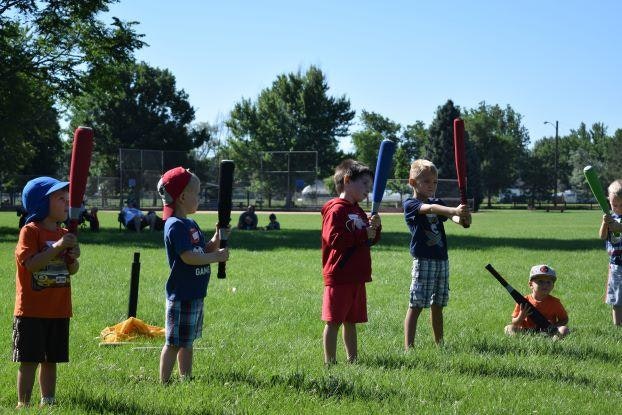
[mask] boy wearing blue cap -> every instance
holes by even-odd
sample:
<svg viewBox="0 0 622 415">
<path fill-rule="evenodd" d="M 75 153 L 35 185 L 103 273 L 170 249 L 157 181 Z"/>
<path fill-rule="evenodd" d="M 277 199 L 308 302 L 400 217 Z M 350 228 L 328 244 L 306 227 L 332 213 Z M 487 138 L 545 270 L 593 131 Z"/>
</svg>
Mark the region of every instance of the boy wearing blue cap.
<svg viewBox="0 0 622 415">
<path fill-rule="evenodd" d="M 16 264 L 16 295 L 13 330 L 13 361 L 20 363 L 17 376 L 18 408 L 29 406 L 37 367 L 40 366 L 39 380 L 42 406 L 54 404 L 56 380 L 56 363 L 68 361 L 69 320 L 72 315 L 70 277 L 78 271 L 79 265 L 77 259 L 80 254 L 77 237 L 58 225 L 68 217 L 68 182 L 61 182 L 51 177 L 39 177 L 28 182 L 22 191 L 22 204 L 26 211 L 26 225 L 21 229 L 15 252 Z"/>
</svg>

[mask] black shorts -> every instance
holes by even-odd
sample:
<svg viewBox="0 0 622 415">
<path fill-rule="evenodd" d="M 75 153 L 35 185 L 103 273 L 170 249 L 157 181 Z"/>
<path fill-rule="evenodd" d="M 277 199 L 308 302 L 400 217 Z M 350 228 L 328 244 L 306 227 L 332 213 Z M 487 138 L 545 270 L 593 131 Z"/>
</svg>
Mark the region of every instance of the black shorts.
<svg viewBox="0 0 622 415">
<path fill-rule="evenodd" d="M 13 330 L 13 362 L 46 362 L 53 363 L 69 361 L 69 318 L 44 318 L 22 317 L 14 317 Z"/>
</svg>

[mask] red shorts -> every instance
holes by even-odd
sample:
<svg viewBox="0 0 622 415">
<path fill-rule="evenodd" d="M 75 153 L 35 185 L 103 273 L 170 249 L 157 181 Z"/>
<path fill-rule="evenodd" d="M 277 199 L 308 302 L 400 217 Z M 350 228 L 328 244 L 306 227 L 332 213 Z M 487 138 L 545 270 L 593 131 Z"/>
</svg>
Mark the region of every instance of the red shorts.
<svg viewBox="0 0 622 415">
<path fill-rule="evenodd" d="M 341 323 L 345 322 L 352 323 L 360 323 L 367 322 L 366 292 L 365 283 L 353 283 L 333 286 L 325 286 L 324 289 L 322 311 L 322 320 L 327 322 L 336 323 Z"/>
</svg>

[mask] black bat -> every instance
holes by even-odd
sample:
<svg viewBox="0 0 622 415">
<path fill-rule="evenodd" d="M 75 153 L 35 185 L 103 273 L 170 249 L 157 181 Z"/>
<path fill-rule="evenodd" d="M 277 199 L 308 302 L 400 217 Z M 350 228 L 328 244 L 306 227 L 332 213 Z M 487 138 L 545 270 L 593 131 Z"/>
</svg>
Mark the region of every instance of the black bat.
<svg viewBox="0 0 622 415">
<path fill-rule="evenodd" d="M 139 286 L 140 264 L 140 253 L 135 251 L 134 256 L 134 262 L 132 263 L 131 272 L 130 290 L 128 306 L 128 318 L 137 316 L 137 310 L 138 292 Z"/>
<path fill-rule="evenodd" d="M 220 240 L 220 248 L 224 248 L 227 247 L 227 239 L 225 229 L 229 227 L 231 219 L 232 199 L 233 176 L 234 170 L 234 162 L 231 160 L 222 160 L 220 164 L 219 184 L 218 195 L 218 222 L 217 226 L 219 230 Z M 226 278 L 226 262 L 220 262 L 218 266 L 218 272 L 217 276 L 220 280 Z"/>
<path fill-rule="evenodd" d="M 558 329 L 548 321 L 536 308 L 531 305 L 527 299 L 510 285 L 494 268 L 491 264 L 487 264 L 485 268 L 487 269 L 508 292 L 510 294 L 517 304 L 527 304 L 531 311 L 529 318 L 537 325 L 538 329 L 549 332 L 555 331 Z"/>
</svg>

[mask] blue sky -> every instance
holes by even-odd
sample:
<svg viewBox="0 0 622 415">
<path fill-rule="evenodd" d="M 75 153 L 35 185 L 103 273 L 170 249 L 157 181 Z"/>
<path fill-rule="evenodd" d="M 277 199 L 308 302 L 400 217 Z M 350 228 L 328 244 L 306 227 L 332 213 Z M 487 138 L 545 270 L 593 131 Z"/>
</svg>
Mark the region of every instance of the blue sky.
<svg viewBox="0 0 622 415">
<path fill-rule="evenodd" d="M 110 14 L 125 20 L 139 20 L 137 28 L 149 45 L 137 53 L 137 58 L 157 67 L 170 69 L 176 78 L 178 88 L 186 90 L 198 120 L 213 123 L 226 115 L 241 98 L 254 98 L 280 74 L 304 70 L 310 65 L 319 66 L 326 75 L 332 95 L 346 95 L 358 115 L 362 109 L 377 112 L 404 125 L 420 120 L 429 126 L 437 107 L 450 99 L 463 108 L 474 108 L 482 101 L 503 106 L 509 104 L 522 115 L 532 141 L 554 134 L 554 128 L 543 121 L 559 121 L 560 136 L 578 127 L 580 123 L 604 122 L 610 133 L 622 127 L 621 81 L 622 2 L 613 1 L 454 1 L 327 1 L 303 2 L 269 0 L 265 1 L 124 0 L 111 6 Z M 349 140 L 344 140 L 342 147 L 349 150 Z"/>
</svg>

